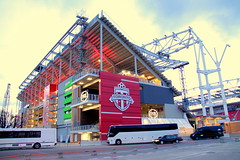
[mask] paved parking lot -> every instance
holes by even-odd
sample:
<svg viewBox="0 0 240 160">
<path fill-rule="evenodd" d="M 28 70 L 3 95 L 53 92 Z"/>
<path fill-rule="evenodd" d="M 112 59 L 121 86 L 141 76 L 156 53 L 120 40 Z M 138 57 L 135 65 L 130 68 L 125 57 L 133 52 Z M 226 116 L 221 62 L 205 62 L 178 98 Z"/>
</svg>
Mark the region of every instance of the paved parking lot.
<svg viewBox="0 0 240 160">
<path fill-rule="evenodd" d="M 143 152 L 141 153 L 136 151 L 136 154 L 126 155 L 117 155 L 114 157 L 112 156 L 103 158 L 106 159 L 112 159 L 110 158 L 118 159 L 141 160 L 153 160 L 157 159 L 176 160 L 239 160 L 240 158 L 240 142 L 227 142 L 225 143 L 208 143 L 194 144 L 185 146 L 181 145 L 175 145 L 174 147 L 170 147 L 166 149 L 161 150 L 161 146 L 158 146 L 158 148 L 148 152 Z M 98 159 L 97 156 L 96 158 L 92 158 L 94 159 Z"/>
</svg>

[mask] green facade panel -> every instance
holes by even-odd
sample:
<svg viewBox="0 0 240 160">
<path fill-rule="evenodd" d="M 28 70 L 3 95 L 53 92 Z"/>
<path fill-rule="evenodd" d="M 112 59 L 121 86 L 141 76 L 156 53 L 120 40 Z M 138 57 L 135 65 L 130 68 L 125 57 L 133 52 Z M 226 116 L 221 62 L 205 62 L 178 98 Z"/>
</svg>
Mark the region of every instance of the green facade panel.
<svg viewBox="0 0 240 160">
<path fill-rule="evenodd" d="M 65 93 L 64 92 L 64 96 L 67 96 L 72 94 L 72 90 L 68 91 Z"/>
<path fill-rule="evenodd" d="M 68 97 L 69 98 L 64 99 L 64 104 L 67 104 L 72 102 L 72 95 Z"/>
<path fill-rule="evenodd" d="M 68 83 L 64 86 L 64 89 L 66 89 L 72 86 L 72 79 L 70 79 Z"/>
<path fill-rule="evenodd" d="M 69 88 L 73 86 L 72 85 L 73 80 L 72 79 L 68 79 L 70 80 L 65 84 L 64 89 L 65 90 L 67 89 L 68 91 L 64 93 L 64 105 L 69 105 L 72 101 L 72 89 Z M 64 112 L 63 117 L 64 121 L 66 120 L 70 120 L 72 118 L 71 107 L 72 106 L 66 106 L 65 108 L 64 106 L 64 110 L 63 108 Z"/>
<path fill-rule="evenodd" d="M 71 119 L 72 115 L 72 113 L 67 113 L 69 114 L 64 114 L 64 120 L 66 120 Z"/>
<path fill-rule="evenodd" d="M 64 109 L 64 112 L 70 110 L 71 110 L 71 106 L 66 106 L 68 107 L 64 107 L 63 111 Z"/>
</svg>

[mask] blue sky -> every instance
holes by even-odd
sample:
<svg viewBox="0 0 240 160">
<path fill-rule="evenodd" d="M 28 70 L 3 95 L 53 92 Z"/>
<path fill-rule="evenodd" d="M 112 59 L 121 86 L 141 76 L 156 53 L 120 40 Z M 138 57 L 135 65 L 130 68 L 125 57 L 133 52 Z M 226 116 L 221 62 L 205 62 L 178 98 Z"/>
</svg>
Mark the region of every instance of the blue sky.
<svg viewBox="0 0 240 160">
<path fill-rule="evenodd" d="M 226 44 L 232 45 L 227 51 L 221 66 L 222 70 L 223 80 L 238 78 L 240 77 L 240 71 L 236 68 L 240 58 L 239 54 L 240 50 L 240 22 L 239 15 L 240 1 L 236 0 L 140 0 L 46 0 L 0 0 L 0 58 L 0 106 L 2 106 L 3 98 L 8 83 L 12 84 L 11 93 L 11 105 L 16 107 L 16 97 L 19 91 L 18 87 L 22 82 L 52 47 L 75 21 L 77 14 L 82 13 L 91 19 L 103 10 L 114 22 L 118 24 L 118 28 L 132 41 L 138 45 L 145 44 L 156 38 L 160 38 L 171 33 L 186 30 L 190 25 L 193 29 L 203 41 L 207 47 L 211 52 L 215 48 L 221 53 Z M 196 72 L 193 53 L 188 53 L 177 56 L 182 60 L 187 60 L 191 62 L 186 68 L 186 73 L 187 87 L 190 88 L 198 86 L 197 75 L 191 73 Z M 178 72 L 174 71 L 168 71 L 165 75 L 173 81 L 174 86 L 179 87 Z"/>
<path fill-rule="evenodd" d="M 154 22 L 165 31 L 169 32 L 177 29 L 187 25 L 196 20 L 203 19 L 209 22 L 209 23 L 213 23 L 217 31 L 222 32 L 228 36 L 235 36 L 237 31 L 239 35 L 239 30 L 237 30 L 240 24 L 239 13 L 240 1 L 236 0 L 226 1 L 228 0 L 162 0 L 158 1 L 154 0 L 143 0 L 139 5 L 145 12 L 147 8 L 152 8 L 148 11 L 141 14 L 144 15 L 150 15 L 154 17 Z"/>
</svg>

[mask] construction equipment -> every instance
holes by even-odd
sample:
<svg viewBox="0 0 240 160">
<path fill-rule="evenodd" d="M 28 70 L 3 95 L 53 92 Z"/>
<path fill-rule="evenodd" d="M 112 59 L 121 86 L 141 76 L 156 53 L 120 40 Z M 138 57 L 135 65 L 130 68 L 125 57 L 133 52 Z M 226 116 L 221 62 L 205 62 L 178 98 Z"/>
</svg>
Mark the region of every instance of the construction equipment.
<svg viewBox="0 0 240 160">
<path fill-rule="evenodd" d="M 6 127 L 10 125 L 9 124 L 11 117 L 10 118 L 11 114 L 9 112 L 10 95 L 10 89 L 11 85 L 10 82 L 7 86 L 7 89 L 5 93 L 3 103 L 1 112 L 0 125 L 1 128 L 8 128 Z"/>
</svg>

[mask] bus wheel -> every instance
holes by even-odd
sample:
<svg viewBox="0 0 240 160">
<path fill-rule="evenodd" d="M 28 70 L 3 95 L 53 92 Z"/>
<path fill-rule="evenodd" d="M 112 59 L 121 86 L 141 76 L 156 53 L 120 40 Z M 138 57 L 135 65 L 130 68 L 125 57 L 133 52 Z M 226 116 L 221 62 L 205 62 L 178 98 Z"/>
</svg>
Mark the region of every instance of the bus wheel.
<svg viewBox="0 0 240 160">
<path fill-rule="evenodd" d="M 38 149 L 41 148 L 41 144 L 39 143 L 35 143 L 33 146 L 34 149 Z"/>
<path fill-rule="evenodd" d="M 117 145 L 121 145 L 122 143 L 123 142 L 119 139 L 117 139 L 115 143 Z"/>
</svg>

